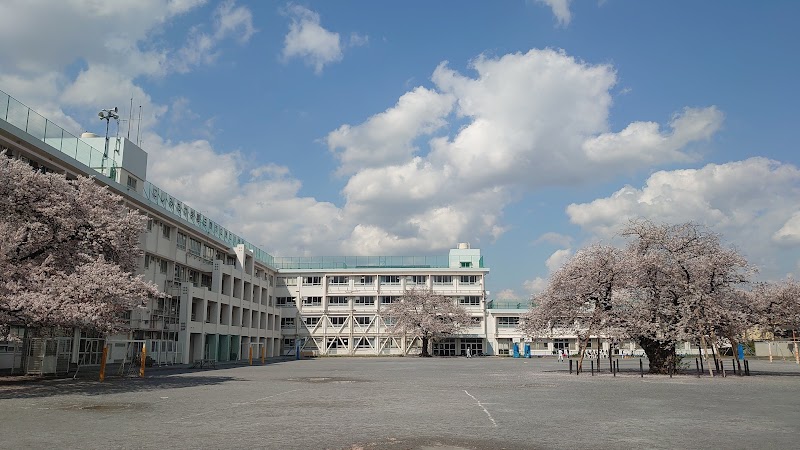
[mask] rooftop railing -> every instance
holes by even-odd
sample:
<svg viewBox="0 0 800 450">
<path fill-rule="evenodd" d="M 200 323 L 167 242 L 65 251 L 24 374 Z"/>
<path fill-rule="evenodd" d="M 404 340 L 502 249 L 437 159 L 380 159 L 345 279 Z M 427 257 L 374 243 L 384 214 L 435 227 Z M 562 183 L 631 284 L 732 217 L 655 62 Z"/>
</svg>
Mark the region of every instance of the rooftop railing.
<svg viewBox="0 0 800 450">
<path fill-rule="evenodd" d="M 99 150 L 55 124 L 1 90 L 0 91 L 0 118 L 12 125 L 24 131 L 61 152 L 107 177 L 114 177 L 114 171 L 117 166 L 116 161 Z"/>
<path fill-rule="evenodd" d="M 116 161 L 111 157 L 105 156 L 103 151 L 99 150 L 55 124 L 1 90 L 0 91 L 0 119 L 24 131 L 71 158 L 110 178 L 115 178 L 115 171 L 118 166 Z M 141 196 L 150 204 L 156 206 L 175 217 L 181 218 L 203 233 L 213 236 L 233 247 L 240 244 L 253 251 L 255 259 L 266 265 L 273 266 L 273 257 L 201 213 L 149 182 L 145 182 L 142 194 L 133 190 L 128 191 L 129 195 Z"/>
<path fill-rule="evenodd" d="M 527 300 L 506 300 L 500 301 L 492 300 L 487 303 L 487 309 L 529 309 L 531 306 L 531 302 Z"/>
<path fill-rule="evenodd" d="M 316 256 L 314 257 L 274 257 L 274 267 L 281 269 L 299 269 L 316 270 L 339 269 L 355 269 L 362 268 L 366 269 L 385 268 L 455 268 L 468 267 L 483 268 L 483 258 L 478 256 L 472 258 L 441 256 Z"/>
</svg>

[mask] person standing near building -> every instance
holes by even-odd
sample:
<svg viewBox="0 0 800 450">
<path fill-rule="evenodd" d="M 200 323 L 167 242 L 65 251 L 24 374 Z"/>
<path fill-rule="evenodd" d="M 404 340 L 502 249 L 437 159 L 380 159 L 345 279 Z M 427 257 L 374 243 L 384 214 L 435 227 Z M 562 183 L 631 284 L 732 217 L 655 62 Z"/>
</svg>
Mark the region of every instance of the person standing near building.
<svg viewBox="0 0 800 450">
<path fill-rule="evenodd" d="M 558 360 L 559 362 L 563 362 L 564 358 L 564 353 L 563 349 L 559 349 L 558 354 Z"/>
<path fill-rule="evenodd" d="M 466 356 L 467 358 L 471 358 L 471 349 L 472 348 L 468 347 L 466 349 Z"/>
</svg>

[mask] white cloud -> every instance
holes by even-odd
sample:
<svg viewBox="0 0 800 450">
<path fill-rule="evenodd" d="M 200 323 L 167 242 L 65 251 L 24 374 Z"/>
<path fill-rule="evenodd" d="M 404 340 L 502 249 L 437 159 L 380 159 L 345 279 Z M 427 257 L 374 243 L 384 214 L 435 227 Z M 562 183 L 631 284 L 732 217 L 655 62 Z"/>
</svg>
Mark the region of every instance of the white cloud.
<svg viewBox="0 0 800 450">
<path fill-rule="evenodd" d="M 571 0 L 536 0 L 537 2 L 545 5 L 550 7 L 558 22 L 559 26 L 565 26 L 569 24 L 571 20 L 571 12 L 569 7 Z"/>
<path fill-rule="evenodd" d="M 631 219 L 642 217 L 661 222 L 675 223 L 693 221 L 707 225 L 723 235 L 723 239 L 735 245 L 747 255 L 752 263 L 764 267 L 766 273 L 773 271 L 780 256 L 776 253 L 786 250 L 786 246 L 800 243 L 797 226 L 798 208 L 800 201 L 800 170 L 795 166 L 761 158 L 752 158 L 747 160 L 720 164 L 709 164 L 699 169 L 660 171 L 652 174 L 641 189 L 627 185 L 608 197 L 600 198 L 588 203 L 568 205 L 566 211 L 571 221 L 599 237 L 612 238 Z"/>
<path fill-rule="evenodd" d="M 778 231 L 773 234 L 773 239 L 777 242 L 795 245 L 800 244 L 800 210 L 791 216 L 782 226 Z"/>
<path fill-rule="evenodd" d="M 515 300 L 519 298 L 519 297 L 516 293 L 516 292 L 511 289 L 505 289 L 497 293 L 494 297 L 499 300 Z"/>
<path fill-rule="evenodd" d="M 723 115 L 715 106 L 701 109 L 686 108 L 682 113 L 674 116 L 669 125 L 673 131 L 663 135 L 657 122 L 634 122 L 618 133 L 605 133 L 583 142 L 583 148 L 590 160 L 601 162 L 612 160 L 630 165 L 655 164 L 672 161 L 691 161 L 694 157 L 683 152 L 683 148 L 692 141 L 707 140 L 721 127 Z"/>
<path fill-rule="evenodd" d="M 546 266 L 551 273 L 556 271 L 566 263 L 572 255 L 572 250 L 569 248 L 565 249 L 561 249 L 557 250 L 548 257 L 545 263 Z"/>
<path fill-rule="evenodd" d="M 292 4 L 287 7 L 287 13 L 291 20 L 289 31 L 284 40 L 283 57 L 287 59 L 295 57 L 301 58 L 308 64 L 313 66 L 316 74 L 321 74 L 325 65 L 340 61 L 343 57 L 340 35 L 323 28 L 320 24 L 320 18 L 319 14 L 303 6 Z"/>
<path fill-rule="evenodd" d="M 434 132 L 446 124 L 445 117 L 451 112 L 454 98 L 422 87 L 418 87 L 402 95 L 395 106 L 371 117 L 365 122 L 357 126 L 344 125 L 328 134 L 326 140 L 329 148 L 341 160 L 340 173 L 353 173 L 367 167 L 386 166 L 407 161 L 418 149 L 414 145 L 414 141 L 417 137 Z"/>
<path fill-rule="evenodd" d="M 343 214 L 357 219 L 360 228 L 345 241 L 348 247 L 361 250 L 379 245 L 425 251 L 447 248 L 461 241 L 480 242 L 481 238 L 497 239 L 507 228 L 500 222 L 504 208 L 523 192 L 543 187 L 590 182 L 660 163 L 686 160 L 683 146 L 706 138 L 716 130 L 721 116 L 715 108 L 684 111 L 670 121 L 671 132 L 650 131 L 650 137 L 666 140 L 668 144 L 657 146 L 658 156 L 653 157 L 654 147 L 643 139 L 626 141 L 623 152 L 609 142 L 601 158 L 591 158 L 584 147 L 602 135 L 612 142 L 614 134 L 608 128 L 608 118 L 616 75 L 611 66 L 585 63 L 556 50 L 535 50 L 496 57 L 480 56 L 471 63 L 476 75 L 470 78 L 440 63 L 432 75 L 433 88 L 417 87 L 402 96 L 395 106 L 356 125 L 343 125 L 327 135 L 327 145 L 341 160 L 339 173 L 352 174 L 343 190 L 346 201 Z M 707 125 L 690 127 L 686 119 L 701 120 Z"/>
<path fill-rule="evenodd" d="M 570 236 L 554 232 L 546 232 L 537 238 L 533 243 L 535 245 L 542 243 L 547 243 L 564 246 L 570 246 L 573 240 L 574 239 Z"/>
<path fill-rule="evenodd" d="M 536 277 L 532 279 L 524 281 L 523 286 L 526 291 L 531 294 L 538 294 L 542 292 L 546 289 L 548 281 L 547 279 L 540 277 Z"/>
<path fill-rule="evenodd" d="M 188 72 L 195 66 L 213 63 L 219 55 L 218 45 L 227 38 L 232 37 L 241 43 L 246 43 L 256 31 L 252 22 L 252 12 L 245 6 L 236 6 L 234 1 L 229 0 L 220 4 L 213 14 L 213 29 L 211 33 L 202 32 L 200 27 L 195 27 L 190 34 L 185 45 L 177 53 L 176 58 L 170 63 L 175 70 L 182 73 Z"/>
</svg>

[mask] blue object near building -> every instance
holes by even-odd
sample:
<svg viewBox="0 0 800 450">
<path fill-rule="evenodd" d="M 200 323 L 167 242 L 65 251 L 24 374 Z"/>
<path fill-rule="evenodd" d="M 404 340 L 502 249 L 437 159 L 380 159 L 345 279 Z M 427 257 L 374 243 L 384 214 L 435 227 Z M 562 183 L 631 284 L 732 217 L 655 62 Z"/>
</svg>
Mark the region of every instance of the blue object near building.
<svg viewBox="0 0 800 450">
<path fill-rule="evenodd" d="M 739 360 L 744 360 L 744 348 L 742 344 L 738 344 L 737 351 Z"/>
<path fill-rule="evenodd" d="M 520 344 L 515 342 L 513 345 L 513 357 L 516 358 L 520 358 L 519 345 Z"/>
<path fill-rule="evenodd" d="M 524 358 L 530 358 L 531 356 L 531 348 L 530 343 L 525 343 L 524 346 Z"/>
</svg>

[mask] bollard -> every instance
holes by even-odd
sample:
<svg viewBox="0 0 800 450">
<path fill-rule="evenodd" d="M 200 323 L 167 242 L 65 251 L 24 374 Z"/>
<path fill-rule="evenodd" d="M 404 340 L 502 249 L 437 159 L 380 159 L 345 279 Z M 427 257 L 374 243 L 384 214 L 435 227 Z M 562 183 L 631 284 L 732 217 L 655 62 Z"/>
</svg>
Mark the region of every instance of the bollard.
<svg viewBox="0 0 800 450">
<path fill-rule="evenodd" d="M 105 373 L 107 357 L 109 348 L 107 343 L 103 348 L 102 354 L 102 358 L 101 362 L 100 367 L 99 381 L 104 381 L 105 377 Z"/>
<path fill-rule="evenodd" d="M 639 359 L 640 373 L 640 377 L 643 378 L 643 363 L 641 358 Z"/>
<path fill-rule="evenodd" d="M 140 360 L 140 367 L 139 376 L 144 379 L 145 374 L 146 352 L 146 344 L 144 343 L 143 342 Z"/>
<path fill-rule="evenodd" d="M 569 360 L 569 373 L 572 374 L 573 370 L 573 362 L 570 358 Z"/>
<path fill-rule="evenodd" d="M 252 346 L 250 346 L 249 349 L 249 365 L 252 366 L 253 352 Z"/>
<path fill-rule="evenodd" d="M 668 368 L 669 377 L 672 378 L 673 376 L 673 372 L 674 366 L 671 362 Z"/>
<path fill-rule="evenodd" d="M 619 360 L 616 360 L 615 362 L 616 372 L 620 372 L 619 365 Z"/>
<path fill-rule="evenodd" d="M 739 376 L 743 376 L 745 374 L 742 372 L 741 361 L 742 360 L 737 359 L 736 362 L 737 367 Z"/>
<path fill-rule="evenodd" d="M 613 359 L 609 353 L 609 368 L 612 373 L 614 372 L 614 364 Z"/>
<path fill-rule="evenodd" d="M 701 371 L 699 363 L 699 358 L 696 358 L 696 366 L 697 376 L 699 379 L 701 372 Z"/>
<path fill-rule="evenodd" d="M 611 371 L 613 376 L 616 377 L 616 368 L 618 361 L 618 360 L 614 362 L 613 362 L 611 366 Z"/>
<path fill-rule="evenodd" d="M 733 374 L 736 375 L 737 375 L 737 371 L 735 362 L 736 360 L 732 358 L 732 366 Z"/>
<path fill-rule="evenodd" d="M 704 366 L 702 354 L 700 358 L 699 357 L 700 367 L 700 371 L 703 372 L 704 372 Z"/>
<path fill-rule="evenodd" d="M 590 361 L 591 367 L 591 376 L 594 376 L 594 360 L 592 360 Z"/>
<path fill-rule="evenodd" d="M 749 361 L 745 359 L 744 361 L 745 369 L 745 374 L 748 376 L 750 376 Z"/>
<path fill-rule="evenodd" d="M 265 364 L 265 360 L 266 346 L 262 346 L 261 350 L 261 364 L 263 365 Z"/>
</svg>

